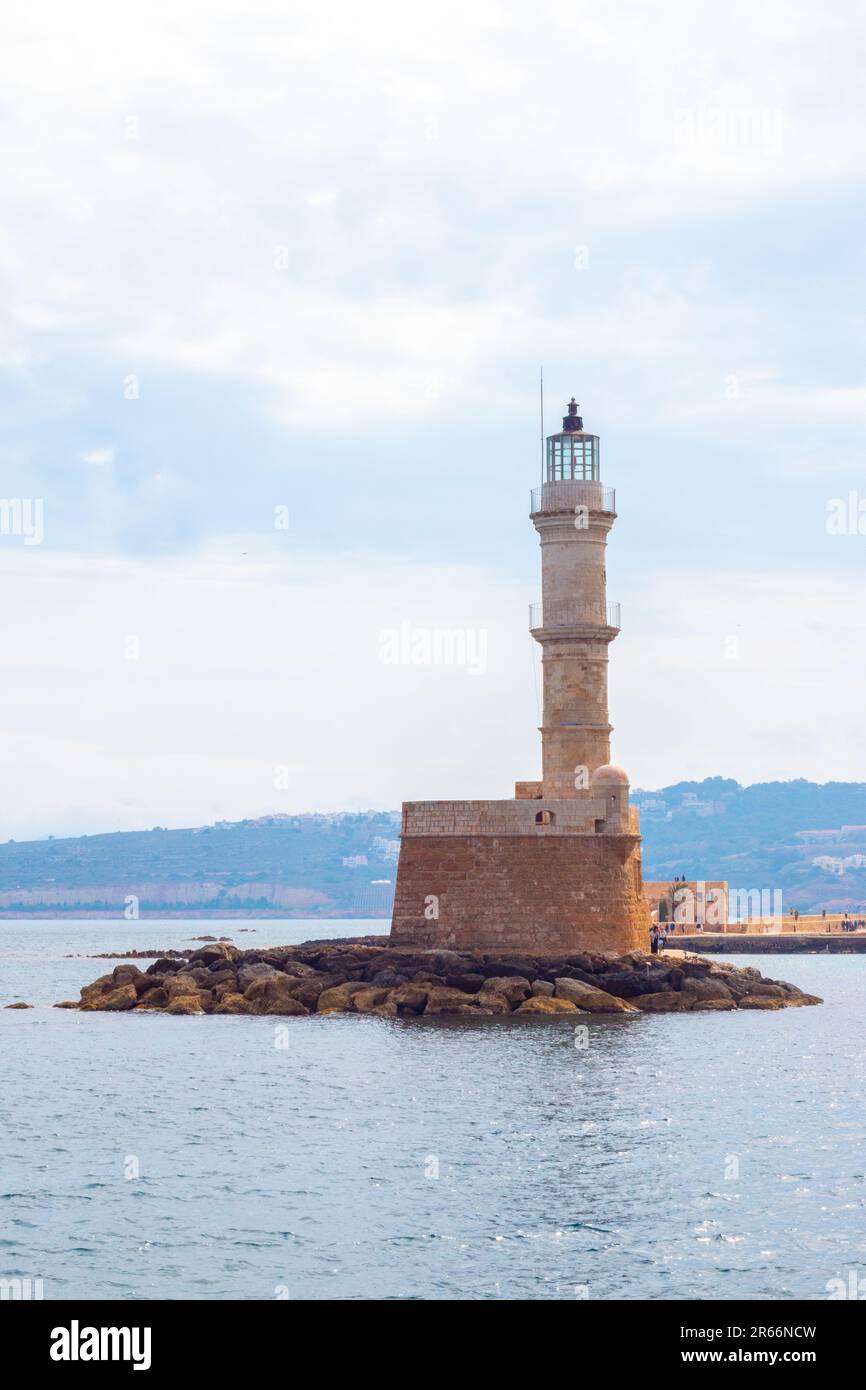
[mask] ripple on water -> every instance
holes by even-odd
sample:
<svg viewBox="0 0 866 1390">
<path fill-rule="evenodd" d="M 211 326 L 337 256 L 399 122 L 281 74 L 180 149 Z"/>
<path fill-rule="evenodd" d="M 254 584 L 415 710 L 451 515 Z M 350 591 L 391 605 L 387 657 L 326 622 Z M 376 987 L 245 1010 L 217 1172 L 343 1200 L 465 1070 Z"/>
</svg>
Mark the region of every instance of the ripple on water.
<svg viewBox="0 0 866 1390">
<path fill-rule="evenodd" d="M 832 1008 L 724 1016 L 649 1016 L 620 1027 L 590 1019 L 590 1047 L 577 1052 L 568 1029 L 553 1027 L 418 1026 L 340 1018 L 298 1021 L 286 1050 L 275 1048 L 270 1020 L 129 1018 L 51 1010 L 54 1000 L 74 996 L 100 963 L 63 957 L 74 950 L 125 948 L 130 924 L 61 924 L 43 950 L 23 949 L 35 924 L 4 923 L 0 930 L 5 989 L 41 1006 L 31 1013 L 0 1012 L 6 1064 L 0 1076 L 0 1170 L 4 1181 L 0 1276 L 14 1263 L 45 1279 L 46 1297 L 271 1298 L 284 1288 L 290 1297 L 485 1298 L 574 1298 L 576 1286 L 599 1298 L 823 1298 L 827 1279 L 864 1258 L 862 1101 L 866 1063 L 853 1047 L 838 1061 L 838 1038 L 857 1036 L 866 974 L 866 957 L 795 957 L 781 972 L 831 1002 Z M 191 924 L 173 923 L 157 945 L 185 944 Z M 323 933 L 293 922 L 294 939 Z M 269 924 L 269 940 L 288 939 L 278 924 Z M 129 1157 L 137 1159 L 138 1177 L 125 1177 Z"/>
</svg>

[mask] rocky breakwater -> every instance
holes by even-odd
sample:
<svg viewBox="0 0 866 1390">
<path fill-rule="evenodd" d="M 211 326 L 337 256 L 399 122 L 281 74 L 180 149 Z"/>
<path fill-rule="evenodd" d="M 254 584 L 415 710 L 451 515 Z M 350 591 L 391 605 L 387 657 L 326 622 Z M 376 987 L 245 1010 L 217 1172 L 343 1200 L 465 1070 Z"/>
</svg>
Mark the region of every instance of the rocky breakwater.
<svg viewBox="0 0 866 1390">
<path fill-rule="evenodd" d="M 547 1017 L 599 1013 L 727 1011 L 739 1008 L 771 1010 L 823 1002 L 788 983 L 766 979 L 756 970 L 686 955 L 672 960 L 635 952 L 619 957 L 588 953 L 556 957 L 518 957 L 490 953 L 400 949 L 362 943 L 314 944 L 249 951 L 214 942 L 182 960 L 166 957 L 156 960 L 144 971 L 134 964 L 122 964 L 81 990 L 80 1010 L 158 1012 L 177 1015 L 220 1014 L 307 1016 L 312 1014 L 355 1013 L 389 1018 L 439 1015 Z M 58 1007 L 77 1007 L 68 1000 Z"/>
</svg>

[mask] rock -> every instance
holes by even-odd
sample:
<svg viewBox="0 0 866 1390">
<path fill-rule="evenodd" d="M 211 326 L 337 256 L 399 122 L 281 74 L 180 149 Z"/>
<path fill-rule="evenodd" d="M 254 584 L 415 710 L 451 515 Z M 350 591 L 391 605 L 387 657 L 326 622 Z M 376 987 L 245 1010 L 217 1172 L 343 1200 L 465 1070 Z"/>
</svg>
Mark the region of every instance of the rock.
<svg viewBox="0 0 866 1390">
<path fill-rule="evenodd" d="M 195 995 L 178 995 L 171 998 L 163 1012 L 173 1015 L 194 1015 L 203 1014 L 204 1010 L 197 994 Z"/>
<path fill-rule="evenodd" d="M 136 990 L 132 983 L 126 983 L 117 988 L 101 994 L 92 1001 L 81 1005 L 82 1009 L 89 1011 L 125 1011 L 134 1008 L 138 1001 Z"/>
<path fill-rule="evenodd" d="M 255 1014 L 268 1015 L 301 1016 L 309 1013 L 309 1009 L 294 995 L 292 978 L 278 973 L 274 976 L 259 977 L 253 980 L 244 993 L 244 997 L 250 1005 L 250 1011 Z"/>
<path fill-rule="evenodd" d="M 501 991 L 497 992 L 492 990 L 482 989 L 477 996 L 478 1005 L 492 1015 L 510 1015 L 512 1011 L 511 1004 L 507 995 Z"/>
<path fill-rule="evenodd" d="M 198 982 L 189 974 L 184 972 L 167 979 L 166 984 L 169 998 L 197 995 L 199 988 Z"/>
<path fill-rule="evenodd" d="M 203 962 L 206 966 L 225 961 L 235 960 L 241 953 L 228 942 L 220 941 L 206 946 L 195 953 L 194 960 Z"/>
<path fill-rule="evenodd" d="M 329 955 L 326 959 L 320 963 L 320 968 L 326 968 L 328 972 L 338 974 L 345 982 L 354 979 L 362 980 L 369 962 L 357 959 L 342 952 L 336 952 Z"/>
<path fill-rule="evenodd" d="M 236 979 L 233 978 L 229 980 L 224 980 L 213 986 L 212 992 L 214 999 L 218 1002 L 228 994 L 241 993 L 238 987 Z"/>
<path fill-rule="evenodd" d="M 175 970 L 178 964 L 177 960 L 163 956 L 154 961 L 147 969 L 145 973 L 151 975 L 161 975 Z"/>
<path fill-rule="evenodd" d="M 288 960 L 283 963 L 282 969 L 284 973 L 291 978 L 298 979 L 315 978 L 318 973 L 314 968 L 302 962 L 294 960 Z"/>
<path fill-rule="evenodd" d="M 711 1000 L 727 1000 L 733 1002 L 732 992 L 722 980 L 708 976 L 702 978 L 696 977 L 686 978 L 683 982 L 681 992 L 683 996 L 694 1001 Z"/>
<path fill-rule="evenodd" d="M 468 995 L 463 991 L 443 986 L 430 988 L 424 1015 L 455 1014 L 462 1014 L 468 1012 L 475 1012 L 479 1010 L 479 1005 L 474 1002 L 474 997 Z"/>
<path fill-rule="evenodd" d="M 488 956 L 483 967 L 484 974 L 489 978 L 493 977 L 500 978 L 510 976 L 526 978 L 531 978 L 538 974 L 538 962 L 532 958 L 497 958 Z"/>
<path fill-rule="evenodd" d="M 425 1016 L 446 1016 L 469 1015 L 477 1017 L 489 1014 L 488 1010 L 477 1004 L 475 996 L 464 995 L 464 1004 L 452 1003 L 442 1007 L 436 1006 L 430 1008 L 430 1000 L 425 1010 Z"/>
<path fill-rule="evenodd" d="M 236 977 L 237 969 L 237 965 L 230 960 L 218 959 L 207 964 L 206 968 L 209 974 L 217 978 L 223 974 L 230 974 Z"/>
<path fill-rule="evenodd" d="M 212 990 L 216 990 L 222 987 L 230 986 L 234 992 L 238 989 L 237 976 L 234 970 L 219 967 L 205 971 L 206 987 Z"/>
<path fill-rule="evenodd" d="M 610 971 L 632 972 L 649 960 L 655 964 L 658 963 L 656 958 L 652 957 L 650 953 L 633 950 L 613 959 L 607 968 Z"/>
<path fill-rule="evenodd" d="M 366 1011 L 370 1015 L 381 1017 L 393 1018 L 398 1016 L 398 1010 L 396 1005 L 392 1001 L 386 1001 Z"/>
<path fill-rule="evenodd" d="M 139 996 L 148 991 L 163 986 L 165 982 L 165 977 L 160 975 L 153 975 L 146 973 L 141 973 L 136 980 L 131 981 L 136 989 Z"/>
<path fill-rule="evenodd" d="M 654 1012 L 678 1012 L 687 1011 L 688 1006 L 687 999 L 680 993 L 672 991 L 651 993 L 634 997 L 630 1001 L 639 1011 Z"/>
<path fill-rule="evenodd" d="M 721 976 L 712 976 L 709 978 L 719 978 L 727 987 L 735 999 L 738 1000 L 750 993 L 754 985 L 754 981 L 744 979 L 736 974 L 731 972 Z"/>
<path fill-rule="evenodd" d="M 679 964 L 678 968 L 682 975 L 687 978 L 703 978 L 712 972 L 712 962 L 706 960 L 687 957 Z"/>
<path fill-rule="evenodd" d="M 535 958 L 477 951 L 393 949 L 378 936 L 345 943 L 339 941 L 241 951 L 226 940 L 209 943 L 195 952 L 164 951 L 143 972 L 125 956 L 110 974 L 82 987 L 80 1006 L 66 1000 L 59 1006 L 116 1010 L 295 1015 L 349 1011 L 387 1018 L 437 1013 L 504 1017 L 510 1010 L 552 1016 L 566 1012 L 636 1012 L 729 1011 L 739 1002 L 743 1007 L 771 1009 L 822 1002 L 785 982 L 766 979 L 756 969 L 736 967 L 687 952 L 675 952 L 663 959 L 645 952 L 588 952 Z M 136 952 L 134 956 L 156 956 L 156 951 Z"/>
<path fill-rule="evenodd" d="M 213 988 L 214 977 L 208 969 L 200 965 L 186 971 L 199 988 Z"/>
<path fill-rule="evenodd" d="M 560 977 L 555 982 L 555 998 L 563 999 L 588 1012 L 598 1013 L 633 1012 L 636 1005 L 576 979 Z"/>
<path fill-rule="evenodd" d="M 598 978 L 578 966 L 570 965 L 564 965 L 560 962 L 545 963 L 545 969 L 542 977 L 553 984 L 557 978 L 572 978 L 598 987 Z"/>
<path fill-rule="evenodd" d="M 141 978 L 143 973 L 138 966 L 131 964 L 125 964 L 116 967 L 112 973 L 112 979 L 117 986 L 128 983 L 132 983 Z"/>
<path fill-rule="evenodd" d="M 309 1012 L 315 1012 L 317 1007 L 319 997 L 323 988 L 321 983 L 313 979 L 301 978 L 295 978 L 288 976 L 287 981 L 287 995 L 296 1000 Z"/>
<path fill-rule="evenodd" d="M 689 1011 L 728 1011 L 737 1009 L 737 1003 L 732 997 L 726 998 L 695 998 L 688 1006 Z M 687 999 L 693 997 L 683 992 L 681 997 Z"/>
<path fill-rule="evenodd" d="M 502 994 L 513 1008 L 520 1004 L 529 996 L 531 989 L 530 981 L 526 977 L 517 975 L 497 976 L 488 977 L 484 984 L 485 993 L 497 993 Z"/>
<path fill-rule="evenodd" d="M 455 972 L 446 975 L 445 982 L 446 987 L 457 989 L 469 994 L 476 994 L 485 984 L 485 976 L 471 972 Z"/>
<path fill-rule="evenodd" d="M 377 973 L 388 972 L 402 976 L 405 981 L 417 970 L 430 970 L 429 959 L 421 955 L 393 949 L 388 949 L 369 962 L 368 970 L 373 984 L 373 976 Z M 320 960 L 319 965 L 320 970 L 325 968 L 324 961 Z"/>
<path fill-rule="evenodd" d="M 736 999 L 741 1000 L 747 996 L 765 995 L 769 997 L 784 998 L 784 990 L 779 986 L 758 978 L 751 977 L 743 970 L 729 967 L 729 971 L 725 975 L 712 977 L 722 979 Z"/>
<path fill-rule="evenodd" d="M 15 1002 L 5 1006 L 6 1009 L 11 1010 L 19 1010 L 30 1009 L 34 1007 L 33 1005 L 25 1002 Z M 74 1004 L 72 1007 L 76 1007 Z"/>
<path fill-rule="evenodd" d="M 280 978 L 282 973 L 270 965 L 264 962 L 249 964 L 242 964 L 237 971 L 237 979 L 240 992 L 245 992 L 247 988 L 257 980 L 271 978 Z"/>
<path fill-rule="evenodd" d="M 630 971 L 620 971 L 604 973 L 589 983 L 617 997 L 630 998 L 640 995 L 672 989 L 670 978 L 672 971 L 667 967 L 651 967 L 647 969 L 637 969 Z"/>
<path fill-rule="evenodd" d="M 519 1005 L 515 1012 L 520 1015 L 527 1014 L 554 1015 L 569 1013 L 574 1014 L 585 1012 L 568 999 L 538 995 L 529 998 Z"/>
<path fill-rule="evenodd" d="M 391 968 L 383 969 L 377 969 L 370 967 L 371 972 L 370 977 L 370 983 L 373 985 L 391 988 L 398 986 L 407 981 L 407 976 Z"/>
<path fill-rule="evenodd" d="M 444 975 L 455 969 L 465 965 L 465 955 L 458 951 L 446 949 L 439 949 L 429 953 L 427 957 L 428 967 L 436 973 Z"/>
<path fill-rule="evenodd" d="M 352 997 L 354 1008 L 359 1013 L 367 1013 L 388 1001 L 390 990 L 384 986 L 370 986 L 357 990 Z M 396 1015 L 396 1003 L 393 1009 Z"/>
<path fill-rule="evenodd" d="M 225 993 L 213 1010 L 214 1014 L 251 1014 L 253 1010 L 249 1002 L 243 995 L 236 993 Z"/>
<path fill-rule="evenodd" d="M 290 995 L 285 995 L 276 998 L 264 999 L 260 998 L 252 1002 L 250 1006 L 250 1013 L 260 1015 L 289 1016 L 307 1016 L 312 1012 L 300 1000 Z M 227 998 L 233 998 L 230 994 Z"/>
<path fill-rule="evenodd" d="M 430 987 L 406 982 L 391 991 L 390 1000 L 395 1006 L 399 1013 L 408 1015 L 419 1014 L 423 1012 L 427 1002 Z"/>
<path fill-rule="evenodd" d="M 363 989 L 364 985 L 359 985 L 355 982 L 347 982 L 340 985 L 334 986 L 323 991 L 318 995 L 317 1008 L 320 1013 L 331 1012 L 354 1011 L 353 995 L 359 988 Z"/>
<path fill-rule="evenodd" d="M 165 1007 L 169 1001 L 169 995 L 166 989 L 162 987 L 155 987 L 138 995 L 137 1008 L 143 1008 L 160 1009 Z"/>
<path fill-rule="evenodd" d="M 83 986 L 80 991 L 81 1001 L 80 1007 L 89 1006 L 112 989 L 114 985 L 112 976 L 110 974 L 98 978 L 97 980 L 88 985 Z"/>
</svg>

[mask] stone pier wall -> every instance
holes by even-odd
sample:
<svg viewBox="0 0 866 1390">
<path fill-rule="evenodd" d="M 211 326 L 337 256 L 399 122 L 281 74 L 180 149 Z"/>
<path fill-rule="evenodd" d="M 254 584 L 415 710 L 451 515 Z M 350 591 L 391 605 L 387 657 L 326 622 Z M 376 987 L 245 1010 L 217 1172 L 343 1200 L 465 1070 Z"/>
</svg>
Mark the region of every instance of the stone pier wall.
<svg viewBox="0 0 866 1390">
<path fill-rule="evenodd" d="M 392 944 L 413 943 L 462 949 L 510 949 L 526 952 L 609 950 L 620 954 L 633 949 L 647 950 L 650 915 L 642 890 L 640 837 L 632 834 L 562 834 L 560 827 L 557 834 L 403 834 L 399 861 L 391 936 Z"/>
</svg>

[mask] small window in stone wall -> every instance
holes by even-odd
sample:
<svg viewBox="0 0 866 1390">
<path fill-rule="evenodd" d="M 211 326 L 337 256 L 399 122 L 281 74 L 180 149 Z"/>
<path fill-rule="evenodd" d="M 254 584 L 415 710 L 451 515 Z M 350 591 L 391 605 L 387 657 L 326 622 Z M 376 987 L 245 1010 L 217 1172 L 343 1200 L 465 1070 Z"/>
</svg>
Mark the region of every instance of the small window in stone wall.
<svg viewBox="0 0 866 1390">
<path fill-rule="evenodd" d="M 605 824 L 604 819 L 595 819 L 595 833 L 600 834 L 604 832 Z"/>
<path fill-rule="evenodd" d="M 542 810 L 537 813 L 535 817 L 535 822 L 537 826 L 551 826 L 554 822 L 554 813 L 548 810 Z"/>
</svg>

